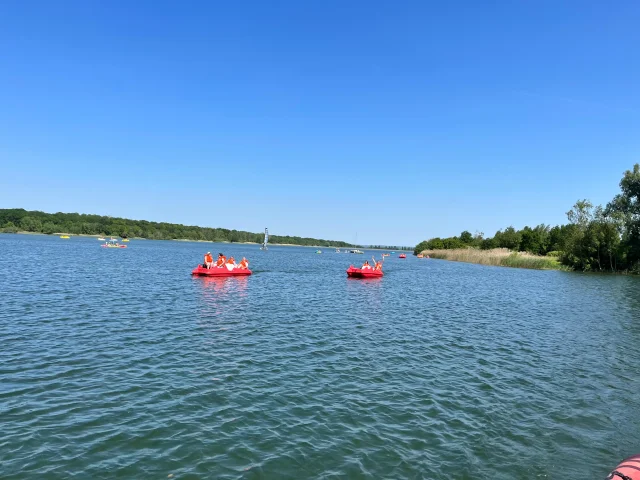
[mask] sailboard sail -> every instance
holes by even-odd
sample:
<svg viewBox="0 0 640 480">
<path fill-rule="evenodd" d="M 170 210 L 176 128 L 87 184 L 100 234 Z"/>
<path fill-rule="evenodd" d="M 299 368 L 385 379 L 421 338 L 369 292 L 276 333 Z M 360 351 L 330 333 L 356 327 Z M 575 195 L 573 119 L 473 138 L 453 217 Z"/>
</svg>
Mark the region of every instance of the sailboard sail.
<svg viewBox="0 0 640 480">
<path fill-rule="evenodd" d="M 263 243 L 261 247 L 261 250 L 268 250 L 267 246 L 268 240 L 268 228 L 265 228 L 265 232 L 264 239 Z"/>
</svg>

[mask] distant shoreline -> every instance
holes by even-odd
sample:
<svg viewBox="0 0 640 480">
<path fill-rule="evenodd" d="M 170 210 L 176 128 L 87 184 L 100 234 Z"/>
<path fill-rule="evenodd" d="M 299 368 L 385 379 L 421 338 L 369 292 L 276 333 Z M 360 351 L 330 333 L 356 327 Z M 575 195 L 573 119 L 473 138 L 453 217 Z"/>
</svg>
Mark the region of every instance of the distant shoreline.
<svg viewBox="0 0 640 480">
<path fill-rule="evenodd" d="M 361 244 L 357 245 L 342 241 L 292 235 L 269 234 L 268 229 L 258 233 L 232 229 L 140 220 L 91 214 L 77 213 L 30 211 L 21 208 L 5 209 L 0 208 L 0 232 L 9 233 L 64 235 L 73 236 L 69 232 L 75 232 L 75 236 L 94 238 L 110 236 L 119 238 L 189 241 L 208 243 L 231 243 L 260 245 L 268 239 L 268 245 L 299 246 L 330 249 L 335 248 L 345 249 L 366 248 L 377 250 L 413 250 L 413 247 L 373 244 Z"/>
<path fill-rule="evenodd" d="M 30 235 L 38 235 L 52 237 L 61 236 L 65 235 L 71 237 L 96 238 L 113 238 L 109 235 L 85 234 L 76 234 L 60 232 L 49 234 L 38 232 L 19 231 L 12 234 Z M 380 251 L 386 251 L 389 249 L 379 249 L 360 246 L 356 247 L 329 247 L 318 245 L 301 245 L 293 244 L 269 243 L 268 246 L 300 247 L 305 248 L 318 248 L 330 250 L 340 249 L 341 250 L 349 250 L 358 248 L 362 249 Z M 232 244 L 239 245 L 261 245 L 261 243 L 249 242 L 212 241 L 206 240 L 178 239 L 158 239 L 158 241 L 172 241 L 183 242 L 206 243 Z M 140 241 L 155 240 L 139 237 L 126 237 L 126 239 Z M 11 234 L 13 233 L 0 232 L 1 233 Z"/>
</svg>

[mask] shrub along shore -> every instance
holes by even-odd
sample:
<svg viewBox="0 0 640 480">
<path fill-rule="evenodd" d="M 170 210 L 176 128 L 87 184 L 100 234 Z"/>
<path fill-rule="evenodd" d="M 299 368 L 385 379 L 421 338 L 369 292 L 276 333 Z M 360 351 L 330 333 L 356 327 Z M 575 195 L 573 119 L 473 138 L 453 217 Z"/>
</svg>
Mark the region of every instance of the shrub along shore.
<svg viewBox="0 0 640 480">
<path fill-rule="evenodd" d="M 423 241 L 415 247 L 414 254 L 422 253 L 436 258 L 482 264 L 541 269 L 554 269 L 563 268 L 572 270 L 601 272 L 605 271 L 640 274 L 640 164 L 635 164 L 632 170 L 625 171 L 619 185 L 621 190 L 606 206 L 594 206 L 587 200 L 579 200 L 567 214 L 568 224 L 553 227 L 543 224 L 533 227 L 526 226 L 520 231 L 511 226 L 498 232 L 492 237 L 486 238 L 481 231 L 474 235 L 465 230 L 458 237 L 434 238 Z"/>
</svg>

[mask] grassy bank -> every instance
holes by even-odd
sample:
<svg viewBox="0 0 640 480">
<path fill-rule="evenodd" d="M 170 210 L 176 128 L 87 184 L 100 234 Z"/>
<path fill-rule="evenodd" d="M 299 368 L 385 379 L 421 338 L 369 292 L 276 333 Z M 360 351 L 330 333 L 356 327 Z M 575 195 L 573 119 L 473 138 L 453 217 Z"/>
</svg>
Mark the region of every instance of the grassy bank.
<svg viewBox="0 0 640 480">
<path fill-rule="evenodd" d="M 534 269 L 561 269 L 563 268 L 556 258 L 550 257 L 537 256 L 522 252 L 516 253 L 504 248 L 500 248 L 488 250 L 483 250 L 472 248 L 466 248 L 462 249 L 438 250 L 425 250 L 421 253 L 428 255 L 433 258 L 486 265 Z"/>
</svg>

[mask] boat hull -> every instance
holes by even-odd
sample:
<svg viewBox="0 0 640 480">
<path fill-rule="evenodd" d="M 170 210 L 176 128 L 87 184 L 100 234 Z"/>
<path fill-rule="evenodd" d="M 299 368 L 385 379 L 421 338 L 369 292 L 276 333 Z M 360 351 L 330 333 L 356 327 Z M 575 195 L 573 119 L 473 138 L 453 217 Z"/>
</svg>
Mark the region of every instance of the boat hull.
<svg viewBox="0 0 640 480">
<path fill-rule="evenodd" d="M 127 248 L 127 246 L 125 245 L 106 245 L 104 244 L 100 246 L 104 248 Z"/>
<path fill-rule="evenodd" d="M 350 266 L 346 271 L 348 277 L 353 278 L 380 278 L 384 276 L 382 270 L 369 269 L 361 269 Z"/>
<path fill-rule="evenodd" d="M 248 269 L 244 269 L 236 268 L 230 270 L 225 267 L 213 267 L 208 269 L 203 267 L 199 265 L 190 273 L 195 276 L 216 277 L 243 276 L 247 276 L 252 274 L 252 271 Z"/>
</svg>

